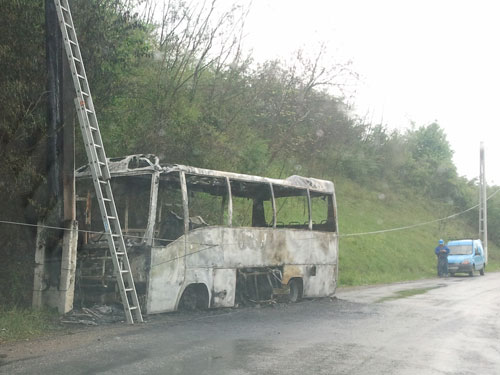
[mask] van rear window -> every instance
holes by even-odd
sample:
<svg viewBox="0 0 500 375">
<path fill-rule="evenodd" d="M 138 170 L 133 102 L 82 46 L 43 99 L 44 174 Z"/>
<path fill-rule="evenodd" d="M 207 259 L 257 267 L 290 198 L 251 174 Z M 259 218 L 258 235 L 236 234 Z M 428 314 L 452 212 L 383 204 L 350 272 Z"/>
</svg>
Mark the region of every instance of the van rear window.
<svg viewBox="0 0 500 375">
<path fill-rule="evenodd" d="M 448 246 L 450 250 L 450 255 L 465 255 L 472 254 L 473 250 L 472 245 L 448 245 Z"/>
</svg>

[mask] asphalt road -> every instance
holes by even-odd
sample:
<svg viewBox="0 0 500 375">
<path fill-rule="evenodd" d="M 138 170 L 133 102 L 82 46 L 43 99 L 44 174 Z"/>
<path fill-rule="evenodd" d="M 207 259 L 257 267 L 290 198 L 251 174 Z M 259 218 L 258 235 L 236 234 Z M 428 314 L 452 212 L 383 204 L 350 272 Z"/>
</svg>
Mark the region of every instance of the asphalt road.
<svg viewBox="0 0 500 375">
<path fill-rule="evenodd" d="M 492 273 L 482 277 L 460 277 L 390 285 L 339 290 L 335 299 L 307 300 L 299 303 L 212 311 L 184 314 L 167 314 L 151 317 L 147 324 L 133 326 L 109 325 L 33 341 L 0 346 L 0 373 L 13 374 L 282 374 L 500 374 L 500 273 Z M 420 293 L 409 297 L 395 298 L 415 293 Z"/>
</svg>

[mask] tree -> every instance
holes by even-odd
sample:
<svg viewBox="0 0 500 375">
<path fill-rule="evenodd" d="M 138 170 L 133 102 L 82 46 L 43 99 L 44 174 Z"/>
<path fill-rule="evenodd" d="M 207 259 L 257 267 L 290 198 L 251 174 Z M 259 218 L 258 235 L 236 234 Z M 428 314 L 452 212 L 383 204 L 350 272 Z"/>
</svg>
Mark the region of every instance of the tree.
<svg viewBox="0 0 500 375">
<path fill-rule="evenodd" d="M 406 135 L 407 146 L 410 156 L 407 162 L 402 169 L 401 173 L 408 183 L 430 195 L 436 197 L 453 199 L 453 192 L 449 191 L 452 183 L 457 177 L 456 168 L 453 163 L 452 158 L 453 153 L 447 140 L 444 132 L 437 123 L 433 123 L 427 126 L 422 126 L 415 130 L 408 131 Z"/>
</svg>

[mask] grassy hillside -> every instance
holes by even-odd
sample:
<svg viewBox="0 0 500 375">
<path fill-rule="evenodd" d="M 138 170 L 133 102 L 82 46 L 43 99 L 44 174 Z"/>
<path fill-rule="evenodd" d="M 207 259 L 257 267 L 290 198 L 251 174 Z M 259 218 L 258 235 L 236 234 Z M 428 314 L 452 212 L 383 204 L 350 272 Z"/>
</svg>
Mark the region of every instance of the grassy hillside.
<svg viewBox="0 0 500 375">
<path fill-rule="evenodd" d="M 436 276 L 436 259 L 433 251 L 441 237 L 445 240 L 460 238 L 478 238 L 477 228 L 466 224 L 465 215 L 455 218 L 409 229 L 379 234 L 340 237 L 340 255 L 339 272 L 341 285 L 356 285 L 391 282 L 432 277 Z M 405 226 L 430 221 L 451 215 L 458 210 L 451 205 L 428 200 L 411 193 L 402 194 L 395 193 L 387 186 L 370 187 L 362 186 L 345 179 L 336 179 L 336 190 L 339 215 L 339 227 L 341 235 L 374 231 Z M 487 270 L 500 270 L 500 249 L 489 241 L 489 262 Z"/>
</svg>

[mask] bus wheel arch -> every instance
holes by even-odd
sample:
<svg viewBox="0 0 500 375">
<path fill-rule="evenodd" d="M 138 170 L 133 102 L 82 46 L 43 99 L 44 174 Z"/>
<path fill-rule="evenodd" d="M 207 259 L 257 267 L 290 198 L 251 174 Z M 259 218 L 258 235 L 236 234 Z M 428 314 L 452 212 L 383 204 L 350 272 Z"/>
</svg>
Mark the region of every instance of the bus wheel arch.
<svg viewBox="0 0 500 375">
<path fill-rule="evenodd" d="M 193 283 L 186 286 L 183 291 L 180 299 L 178 305 L 177 310 L 203 310 L 209 308 L 210 294 L 207 285 L 203 283 Z"/>
<path fill-rule="evenodd" d="M 303 279 L 299 277 L 294 277 L 289 280 L 288 285 L 290 289 L 289 297 L 289 301 L 292 302 L 297 302 L 301 300 L 303 296 Z"/>
</svg>

